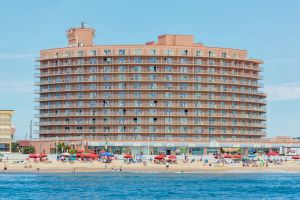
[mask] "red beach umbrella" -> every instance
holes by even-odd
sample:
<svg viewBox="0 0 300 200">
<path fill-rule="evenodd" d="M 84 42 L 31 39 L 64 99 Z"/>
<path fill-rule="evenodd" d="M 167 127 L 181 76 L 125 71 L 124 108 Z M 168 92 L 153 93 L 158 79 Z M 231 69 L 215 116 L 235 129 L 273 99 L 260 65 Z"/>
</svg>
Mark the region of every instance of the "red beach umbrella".
<svg viewBox="0 0 300 200">
<path fill-rule="evenodd" d="M 98 153 L 102 154 L 106 152 L 105 150 L 102 150 Z"/>
<path fill-rule="evenodd" d="M 94 159 L 98 158 L 98 155 L 96 154 L 90 154 L 90 157 Z"/>
<path fill-rule="evenodd" d="M 39 158 L 43 158 L 48 156 L 47 155 L 43 153 L 39 155 Z"/>
<path fill-rule="evenodd" d="M 235 155 L 233 155 L 232 158 L 237 159 L 241 159 L 243 157 L 241 155 L 237 154 Z"/>
<path fill-rule="evenodd" d="M 292 156 L 292 160 L 293 159 L 297 160 L 300 159 L 300 156 Z"/>
<path fill-rule="evenodd" d="M 39 156 L 35 154 L 29 154 L 29 158 L 38 158 Z"/>
<path fill-rule="evenodd" d="M 168 157 L 164 154 L 160 154 L 160 156 L 164 157 Z"/>
<path fill-rule="evenodd" d="M 133 156 L 129 154 L 125 154 L 123 157 L 127 159 L 129 158 L 133 158 Z"/>
<path fill-rule="evenodd" d="M 170 155 L 169 154 L 168 159 L 176 159 L 178 158 L 174 155 Z"/>
<path fill-rule="evenodd" d="M 159 156 L 155 156 L 154 159 L 161 160 L 163 160 L 165 158 L 161 155 L 157 155 Z"/>
<path fill-rule="evenodd" d="M 279 153 L 277 152 L 271 152 L 267 153 L 267 156 L 279 156 Z"/>
<path fill-rule="evenodd" d="M 226 154 L 222 157 L 225 158 L 232 158 L 232 155 Z"/>
<path fill-rule="evenodd" d="M 86 151 L 79 149 L 81 150 L 77 150 L 77 153 L 84 153 Z"/>
</svg>

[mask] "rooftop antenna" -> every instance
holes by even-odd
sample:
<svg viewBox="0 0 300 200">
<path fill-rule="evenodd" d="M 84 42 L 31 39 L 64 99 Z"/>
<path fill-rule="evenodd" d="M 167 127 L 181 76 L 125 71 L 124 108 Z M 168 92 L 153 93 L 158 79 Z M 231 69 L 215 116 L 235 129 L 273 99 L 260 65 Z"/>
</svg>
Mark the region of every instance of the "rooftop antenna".
<svg viewBox="0 0 300 200">
<path fill-rule="evenodd" d="M 87 24 L 85 22 L 81 22 L 81 27 L 82 29 L 87 28 Z"/>
</svg>

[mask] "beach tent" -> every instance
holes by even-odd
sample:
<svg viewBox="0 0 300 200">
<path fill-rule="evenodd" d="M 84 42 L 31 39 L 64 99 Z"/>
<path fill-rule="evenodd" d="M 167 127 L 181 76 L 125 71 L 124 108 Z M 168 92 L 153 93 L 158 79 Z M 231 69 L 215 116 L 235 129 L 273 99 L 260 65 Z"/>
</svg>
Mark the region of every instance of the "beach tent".
<svg viewBox="0 0 300 200">
<path fill-rule="evenodd" d="M 169 159 L 173 159 L 173 160 L 177 159 L 177 156 L 173 155 L 169 155 L 168 158 Z"/>
<path fill-rule="evenodd" d="M 67 156 L 67 157 L 72 155 L 68 154 L 70 153 L 63 153 L 59 155 L 62 156 Z"/>
<path fill-rule="evenodd" d="M 35 158 L 33 159 L 40 157 L 38 155 L 34 154 L 29 154 L 29 158 Z"/>
<path fill-rule="evenodd" d="M 165 159 L 164 158 L 164 156 L 160 155 L 156 156 L 155 155 L 154 159 L 161 160 Z"/>
<path fill-rule="evenodd" d="M 279 153 L 277 152 L 271 152 L 267 153 L 267 156 L 279 156 Z"/>
<path fill-rule="evenodd" d="M 105 152 L 100 154 L 102 156 L 113 157 L 114 155 L 109 152 Z"/>
<path fill-rule="evenodd" d="M 133 158 L 133 156 L 129 154 L 125 154 L 123 157 L 127 159 L 132 158 Z"/>
</svg>

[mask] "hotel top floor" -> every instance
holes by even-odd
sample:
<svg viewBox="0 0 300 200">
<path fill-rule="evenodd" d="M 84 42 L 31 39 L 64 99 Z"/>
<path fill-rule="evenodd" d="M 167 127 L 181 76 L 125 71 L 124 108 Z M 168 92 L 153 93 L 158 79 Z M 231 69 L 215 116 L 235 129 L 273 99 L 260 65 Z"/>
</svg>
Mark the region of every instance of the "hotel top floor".
<svg viewBox="0 0 300 200">
<path fill-rule="evenodd" d="M 190 57 L 219 58 L 231 60 L 238 60 L 249 61 L 249 63 L 255 63 L 259 64 L 264 63 L 260 60 L 248 58 L 246 50 L 234 49 L 230 48 L 210 47 L 205 46 L 201 43 L 195 43 L 193 35 L 187 35 L 167 34 L 158 36 L 158 42 L 151 41 L 144 44 L 136 45 L 95 45 L 93 40 L 95 35 L 95 29 L 86 27 L 83 23 L 80 28 L 72 28 L 67 31 L 68 47 L 50 49 L 41 51 L 39 61 L 43 61 L 55 59 L 60 59 L 82 57 L 108 56 L 112 57 L 117 56 L 146 56 L 181 57 Z"/>
</svg>

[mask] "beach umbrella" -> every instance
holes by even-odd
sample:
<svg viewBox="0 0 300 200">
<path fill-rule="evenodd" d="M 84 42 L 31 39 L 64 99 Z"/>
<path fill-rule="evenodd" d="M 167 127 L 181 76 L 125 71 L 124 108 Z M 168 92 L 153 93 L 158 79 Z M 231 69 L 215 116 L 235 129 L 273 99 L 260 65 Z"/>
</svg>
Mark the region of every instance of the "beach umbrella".
<svg viewBox="0 0 300 200">
<path fill-rule="evenodd" d="M 222 157 L 225 158 L 232 158 L 232 155 L 226 154 Z"/>
<path fill-rule="evenodd" d="M 39 156 L 35 154 L 29 154 L 29 158 L 38 158 Z"/>
<path fill-rule="evenodd" d="M 101 150 L 99 153 L 101 154 L 107 152 L 105 150 Z"/>
<path fill-rule="evenodd" d="M 114 155 L 109 152 L 105 152 L 100 154 L 102 156 L 113 157 Z"/>
<path fill-rule="evenodd" d="M 60 154 L 60 156 L 72 156 L 70 154 L 65 152 L 65 153 Z"/>
<path fill-rule="evenodd" d="M 279 153 L 277 152 L 271 152 L 267 153 L 267 156 L 279 156 Z"/>
<path fill-rule="evenodd" d="M 296 160 L 300 159 L 300 156 L 292 156 L 292 159 Z"/>
<path fill-rule="evenodd" d="M 246 157 L 251 158 L 255 158 L 257 156 L 254 154 L 248 154 L 248 156 Z"/>
<path fill-rule="evenodd" d="M 169 159 L 177 159 L 177 156 L 173 155 L 169 155 L 168 158 Z"/>
<path fill-rule="evenodd" d="M 84 153 L 86 151 L 79 149 L 81 150 L 77 150 L 77 153 Z"/>
<path fill-rule="evenodd" d="M 168 157 L 164 154 L 160 154 L 160 156 L 164 157 Z"/>
<path fill-rule="evenodd" d="M 129 154 L 125 154 L 123 157 L 127 159 L 132 158 L 133 158 L 133 156 Z"/>
<path fill-rule="evenodd" d="M 161 160 L 165 159 L 164 158 L 164 156 L 160 155 L 156 156 L 155 155 L 154 159 Z"/>
<path fill-rule="evenodd" d="M 231 157 L 234 159 L 242 159 L 242 156 L 238 154 L 234 155 Z"/>
<path fill-rule="evenodd" d="M 43 153 L 42 152 L 39 156 L 39 158 L 43 158 L 48 156 L 47 155 Z"/>
</svg>

